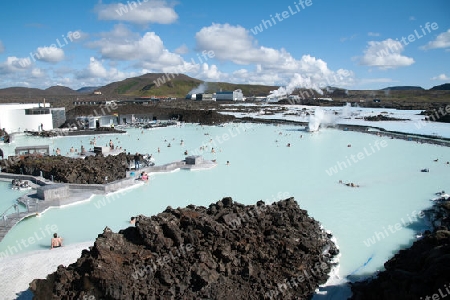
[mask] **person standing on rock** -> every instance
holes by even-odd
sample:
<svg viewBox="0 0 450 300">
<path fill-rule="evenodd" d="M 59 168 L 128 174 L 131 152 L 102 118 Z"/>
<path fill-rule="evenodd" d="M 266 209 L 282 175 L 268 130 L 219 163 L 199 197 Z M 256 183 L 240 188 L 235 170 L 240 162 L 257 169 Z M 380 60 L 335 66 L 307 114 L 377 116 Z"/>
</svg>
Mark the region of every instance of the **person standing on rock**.
<svg viewBox="0 0 450 300">
<path fill-rule="evenodd" d="M 135 168 L 136 170 L 140 169 L 140 156 L 138 152 L 137 151 L 134 157 L 135 163 Z"/>
</svg>

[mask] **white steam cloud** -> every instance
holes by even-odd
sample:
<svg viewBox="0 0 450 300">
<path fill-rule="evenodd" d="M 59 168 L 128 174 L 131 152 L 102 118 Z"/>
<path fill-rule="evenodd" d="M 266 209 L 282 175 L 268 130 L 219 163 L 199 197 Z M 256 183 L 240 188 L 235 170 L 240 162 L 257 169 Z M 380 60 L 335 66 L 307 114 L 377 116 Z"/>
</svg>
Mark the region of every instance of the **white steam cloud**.
<svg viewBox="0 0 450 300">
<path fill-rule="evenodd" d="M 202 83 L 198 86 L 190 91 L 188 94 L 199 94 L 203 93 L 207 90 L 208 86 L 209 85 L 205 82 Z"/>
</svg>

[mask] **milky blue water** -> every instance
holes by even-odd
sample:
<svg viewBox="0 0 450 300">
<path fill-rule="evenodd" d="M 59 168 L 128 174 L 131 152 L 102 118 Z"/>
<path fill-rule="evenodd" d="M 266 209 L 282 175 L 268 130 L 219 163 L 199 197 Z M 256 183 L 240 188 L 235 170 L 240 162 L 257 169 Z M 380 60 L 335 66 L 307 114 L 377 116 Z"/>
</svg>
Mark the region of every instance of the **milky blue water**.
<svg viewBox="0 0 450 300">
<path fill-rule="evenodd" d="M 148 183 L 117 193 L 105 196 L 96 196 L 86 202 L 62 208 L 50 209 L 39 217 L 30 218 L 15 226 L 0 244 L 0 251 L 8 251 L 20 241 L 36 235 L 43 238 L 20 251 L 26 252 L 47 248 L 50 237 L 46 230 L 52 226 L 64 237 L 66 244 L 74 244 L 93 240 L 107 226 L 116 231 L 127 227 L 131 216 L 142 214 L 149 216 L 159 213 L 168 206 L 181 207 L 191 204 L 206 206 L 229 195 L 236 201 L 246 204 L 255 204 L 259 199 L 269 203 L 292 196 L 309 215 L 322 223 L 323 227 L 333 233 L 341 251 L 339 275 L 344 278 L 348 275 L 367 275 L 381 269 L 384 262 L 400 249 L 409 246 L 413 241 L 417 232 L 425 228 L 424 218 L 412 217 L 432 205 L 430 200 L 437 191 L 450 190 L 450 166 L 444 162 L 450 161 L 450 150 L 444 147 L 390 139 L 367 134 L 326 129 L 312 134 L 302 131 L 303 127 L 289 126 L 248 124 L 229 124 L 223 127 L 214 127 L 191 125 L 150 130 L 131 129 L 125 134 L 106 135 L 97 138 L 98 144 L 107 144 L 110 139 L 130 152 L 153 153 L 158 164 L 184 159 L 184 150 L 191 154 L 203 154 L 206 159 L 216 159 L 219 165 L 211 170 L 193 171 L 180 171 L 162 174 L 152 174 Z M 88 148 L 91 137 L 69 137 L 49 139 L 17 137 L 15 144 L 6 149 L 10 151 L 19 144 L 50 144 L 52 150 L 59 146 L 66 153 L 71 146 L 78 147 L 82 144 Z M 356 189 L 340 184 L 339 180 L 360 185 Z M 0 206 L 12 202 L 10 197 L 1 199 Z M 430 173 L 419 172 L 424 168 L 430 168 Z M 1 192 L 7 191 L 6 185 L 0 185 Z M 203 144 L 205 151 L 198 150 Z M 210 152 L 213 146 L 216 153 Z"/>
<path fill-rule="evenodd" d="M 7 212 L 8 214 L 13 212 L 15 211 L 13 207 L 12 206 L 17 203 L 17 199 L 24 194 L 31 191 L 23 190 L 15 190 L 11 189 L 11 185 L 10 181 L 0 181 L 1 200 L 0 201 L 0 214 Z M 26 210 L 22 207 L 19 207 L 21 212 Z"/>
</svg>

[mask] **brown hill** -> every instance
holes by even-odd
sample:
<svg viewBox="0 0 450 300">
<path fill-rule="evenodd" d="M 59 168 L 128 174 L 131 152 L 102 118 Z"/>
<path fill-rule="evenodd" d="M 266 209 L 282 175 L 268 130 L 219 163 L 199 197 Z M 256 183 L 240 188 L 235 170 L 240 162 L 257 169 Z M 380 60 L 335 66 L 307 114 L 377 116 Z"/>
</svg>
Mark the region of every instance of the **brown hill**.
<svg viewBox="0 0 450 300">
<path fill-rule="evenodd" d="M 76 95 L 79 93 L 76 91 L 71 89 L 71 88 L 63 86 L 53 86 L 44 90 L 45 94 L 48 95 Z"/>
<path fill-rule="evenodd" d="M 10 88 L 6 88 L 0 89 L 0 95 L 5 96 L 26 96 L 30 95 L 35 96 L 40 96 L 44 94 L 44 91 L 40 89 L 36 88 L 18 87 L 8 87 Z"/>
<path fill-rule="evenodd" d="M 188 92 L 202 83 L 202 81 L 183 74 L 178 74 L 172 73 L 168 74 L 162 73 L 148 73 L 137 77 L 129 78 L 118 82 L 114 82 L 98 89 L 105 97 L 119 97 L 126 96 L 141 97 L 162 96 L 183 98 Z"/>
<path fill-rule="evenodd" d="M 67 87 L 61 86 L 54 86 L 44 90 L 36 88 L 18 87 L 12 87 L 8 88 L 0 89 L 0 103 L 32 103 L 43 102 L 44 98 L 47 103 L 54 103 L 53 105 L 58 107 L 63 106 L 67 107 L 67 105 L 77 99 L 77 95 L 79 95 L 77 92 Z"/>
<path fill-rule="evenodd" d="M 278 86 L 269 86 L 259 85 L 245 84 L 241 84 L 222 82 L 208 82 L 206 92 L 213 93 L 221 90 L 224 91 L 232 91 L 237 89 L 241 89 L 245 97 L 256 96 L 267 96 L 271 91 L 276 90 L 280 87 Z"/>
<path fill-rule="evenodd" d="M 226 91 L 231 91 L 237 89 L 241 89 L 246 96 L 262 95 L 266 95 L 272 90 L 278 89 L 278 86 L 271 86 L 244 84 L 239 84 L 223 82 L 206 82 L 193 78 L 183 74 L 167 73 L 149 73 L 136 77 L 130 78 L 117 82 L 111 83 L 99 89 L 105 97 L 116 97 L 129 96 L 140 97 L 163 96 L 179 98 L 184 98 L 188 93 L 201 84 L 205 83 L 205 88 L 204 92 L 213 93 L 221 90 Z"/>
</svg>

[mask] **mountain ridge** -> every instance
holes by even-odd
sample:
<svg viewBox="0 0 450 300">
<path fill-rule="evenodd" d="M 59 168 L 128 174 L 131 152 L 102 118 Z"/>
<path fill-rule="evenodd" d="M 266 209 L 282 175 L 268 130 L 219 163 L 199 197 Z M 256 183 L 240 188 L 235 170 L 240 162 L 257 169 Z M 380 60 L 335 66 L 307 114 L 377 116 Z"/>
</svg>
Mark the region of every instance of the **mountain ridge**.
<svg viewBox="0 0 450 300">
<path fill-rule="evenodd" d="M 425 89 L 419 86 L 390 86 L 392 87 L 388 87 L 381 89 L 382 91 L 391 90 L 401 91 L 408 90 L 425 90 Z"/>
<path fill-rule="evenodd" d="M 27 87 L 11 87 L 0 89 L 0 102 L 21 102 L 38 101 L 43 98 L 50 102 L 59 102 L 64 101 L 68 103 L 81 99 L 85 101 L 91 101 L 113 99 L 133 99 L 139 97 L 167 97 L 184 99 L 187 94 L 195 88 L 203 87 L 202 92 L 212 93 L 222 90 L 227 91 L 241 89 L 245 97 L 260 96 L 267 96 L 272 90 L 277 90 L 280 86 L 275 86 L 251 84 L 241 84 L 229 82 L 205 82 L 184 74 L 172 73 L 148 73 L 128 78 L 101 86 L 82 87 L 76 90 L 63 86 L 53 86 L 46 89 Z M 363 99 L 369 100 L 377 98 L 384 98 L 381 100 L 398 101 L 416 101 L 421 102 L 425 101 L 450 102 L 450 96 L 447 91 L 450 90 L 450 82 L 427 89 L 417 86 L 393 86 L 378 90 L 348 90 L 337 86 L 330 89 L 325 89 L 322 96 L 311 90 L 303 89 L 296 89 L 297 93 L 311 97 L 331 97 L 343 101 L 359 101 Z M 98 91 L 101 93 L 93 95 L 94 91 Z"/>
</svg>

